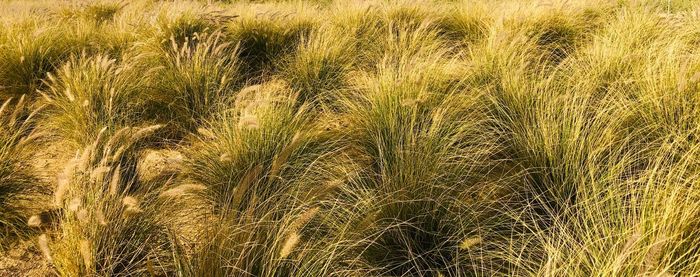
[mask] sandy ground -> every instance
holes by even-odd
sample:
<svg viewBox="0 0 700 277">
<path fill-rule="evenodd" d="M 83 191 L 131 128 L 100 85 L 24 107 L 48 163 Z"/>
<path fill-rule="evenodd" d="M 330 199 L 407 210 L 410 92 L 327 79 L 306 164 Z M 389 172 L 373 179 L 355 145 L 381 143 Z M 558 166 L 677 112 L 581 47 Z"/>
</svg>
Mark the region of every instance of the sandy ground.
<svg viewBox="0 0 700 277">
<path fill-rule="evenodd" d="M 59 142 L 44 142 L 41 146 L 41 150 L 36 153 L 35 154 L 32 161 L 32 166 L 34 171 L 34 175 L 38 177 L 43 182 L 55 188 L 58 174 L 63 171 L 64 167 L 69 160 L 75 156 L 75 153 L 68 149 Z"/>
<path fill-rule="evenodd" d="M 0 253 L 0 276 L 29 276 L 33 277 L 50 276 L 56 276 L 53 271 L 40 252 L 32 242 L 22 242 L 12 246 L 11 249 L 6 252 Z"/>
</svg>

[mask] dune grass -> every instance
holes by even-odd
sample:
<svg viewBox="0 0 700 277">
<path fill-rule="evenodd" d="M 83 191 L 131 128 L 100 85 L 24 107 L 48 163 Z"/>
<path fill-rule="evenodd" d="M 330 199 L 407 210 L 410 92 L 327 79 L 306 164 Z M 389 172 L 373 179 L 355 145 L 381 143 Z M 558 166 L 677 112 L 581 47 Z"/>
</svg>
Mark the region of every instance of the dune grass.
<svg viewBox="0 0 700 277">
<path fill-rule="evenodd" d="M 0 193 L 0 256 L 19 242 L 33 241 L 52 272 L 60 276 L 688 276 L 700 275 L 700 163 L 700 57 L 699 6 L 697 1 L 490 1 L 480 0 L 432 1 L 104 1 L 79 3 L 13 0 L 0 3 Z"/>
<path fill-rule="evenodd" d="M 6 250 L 7 246 L 18 238 L 25 237 L 33 232 L 26 222 L 31 216 L 41 210 L 42 202 L 46 201 L 50 192 L 50 187 L 42 183 L 33 174 L 30 162 L 31 152 L 31 143 L 41 138 L 41 134 L 34 131 L 34 119 L 38 110 L 33 111 L 28 108 L 26 98 L 22 97 L 18 99 L 10 99 L 4 102 L 0 109 L 0 161 L 0 200 L 2 204 L 0 210 L 0 243 L 0 251 Z"/>
</svg>

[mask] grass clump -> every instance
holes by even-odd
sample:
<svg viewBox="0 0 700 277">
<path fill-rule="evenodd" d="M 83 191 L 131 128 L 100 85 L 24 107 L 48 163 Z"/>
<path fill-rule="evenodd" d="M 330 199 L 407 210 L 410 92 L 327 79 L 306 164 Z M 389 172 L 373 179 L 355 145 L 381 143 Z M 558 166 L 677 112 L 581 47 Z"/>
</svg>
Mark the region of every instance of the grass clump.
<svg viewBox="0 0 700 277">
<path fill-rule="evenodd" d="M 37 113 L 31 111 L 27 106 L 26 99 L 23 97 L 17 100 L 11 99 L 4 102 L 0 107 L 0 219 L 0 250 L 4 250 L 19 237 L 26 236 L 31 231 L 27 223 L 31 216 L 41 211 L 41 202 L 45 201 L 49 192 L 49 188 L 38 180 L 33 173 L 29 160 L 32 150 L 31 145 L 38 137 L 39 133 L 34 132 L 34 119 Z"/>
<path fill-rule="evenodd" d="M 414 60 L 410 55 L 397 63 L 380 63 L 377 75 L 369 75 L 356 80 L 357 92 L 354 98 L 344 100 L 347 121 L 346 134 L 366 164 L 355 184 L 359 189 L 373 191 L 370 202 L 377 203 L 359 213 L 361 220 L 350 225 L 355 235 L 360 237 L 360 259 L 381 274 L 395 275 L 456 274 L 478 268 L 478 263 L 459 247 L 463 240 L 484 235 L 478 225 L 487 226 L 491 215 L 487 212 L 482 213 L 482 206 L 472 206 L 465 201 L 469 194 L 478 190 L 478 175 L 497 148 L 481 139 L 480 129 L 486 126 L 487 118 L 478 107 L 480 97 L 460 91 L 460 86 L 445 80 L 442 71 L 450 62 L 445 58 L 435 54 L 427 62 Z M 465 220 L 450 220 L 458 216 Z"/>
<path fill-rule="evenodd" d="M 84 145 L 95 139 L 101 128 L 108 127 L 112 133 L 122 127 L 137 123 L 143 116 L 138 112 L 147 100 L 145 93 L 143 73 L 133 62 L 126 61 L 119 63 L 108 56 L 102 55 L 88 56 L 84 54 L 80 56 L 74 56 L 54 74 L 49 75 L 44 96 L 49 105 L 47 123 L 52 129 L 56 130 L 63 138 L 73 142 L 77 145 Z"/>
<path fill-rule="evenodd" d="M 698 169 L 700 62 L 697 4 L 690 1 L 433 1 L 168 1 L 104 1 L 80 4 L 14 0 L 2 2 L 0 10 L 0 161 L 0 240 L 10 256 L 24 250 L 14 247 L 35 236 L 38 257 L 19 253 L 30 264 L 46 263 L 46 275 L 73 276 L 545 276 L 700 276 L 698 229 Z M 1 273 L 34 276 L 36 272 L 14 272 L 25 266 L 13 266 Z M 9 261 L 1 254 L 0 268 Z"/>
<path fill-rule="evenodd" d="M 193 131 L 230 100 L 240 86 L 240 62 L 237 56 L 238 50 L 237 46 L 223 41 L 220 32 L 209 35 L 198 36 L 199 44 L 191 45 L 186 42 L 181 44 L 172 39 L 170 47 L 151 50 L 144 55 L 144 68 L 152 64 L 155 69 L 155 78 L 150 79 L 150 87 L 159 95 L 153 98 L 158 104 L 153 107 L 167 120 L 172 120 L 179 129 L 173 132 Z"/>
<path fill-rule="evenodd" d="M 3 33 L 0 42 L 0 84 L 0 98 L 18 97 L 24 94 L 31 96 L 37 96 L 36 91 L 45 88 L 43 84 L 48 74 L 59 68 L 73 56 L 85 52 L 90 54 L 101 53 L 110 54 L 114 56 L 121 55 L 131 42 L 131 36 L 120 27 L 109 24 L 97 25 L 90 21 L 81 18 L 75 19 L 63 19 L 59 16 L 51 16 L 52 22 L 35 19 L 13 22 L 6 25 L 8 31 Z"/>
<path fill-rule="evenodd" d="M 435 23 L 445 36 L 449 39 L 455 41 L 461 45 L 468 45 L 479 41 L 485 38 L 488 34 L 489 28 L 493 20 L 486 10 L 487 8 L 476 3 L 470 3 L 469 5 L 465 5 L 447 13 L 441 18 L 437 19 Z"/>
<path fill-rule="evenodd" d="M 152 134 L 158 125 L 145 128 L 133 128 L 121 129 L 113 136 L 107 137 L 104 129 L 99 133 L 98 137 L 66 165 L 55 193 L 55 204 L 61 209 L 60 228 L 49 244 L 50 260 L 60 275 L 119 275 L 166 274 L 172 270 L 170 241 L 166 213 L 160 213 L 166 203 L 158 199 L 160 185 L 140 183 L 133 173 L 134 160 L 126 158 L 125 150 L 130 153 L 139 151 L 138 143 Z"/>
<path fill-rule="evenodd" d="M 11 28 L 9 32 L 4 34 L 0 59 L 0 84 L 2 88 L 2 98 L 17 97 L 23 94 L 34 94 L 36 89 L 40 88 L 46 73 L 51 71 L 55 68 L 74 51 L 74 49 L 65 32 L 54 27 L 30 24 L 29 26 Z"/>
<path fill-rule="evenodd" d="M 59 12 L 59 16 L 66 19 L 84 19 L 93 21 L 97 24 L 101 24 L 112 20 L 118 12 L 124 8 L 125 4 L 117 2 L 96 2 L 98 3 L 82 4 L 72 8 L 65 7 Z"/>
<path fill-rule="evenodd" d="M 353 67 L 355 50 L 353 42 L 341 35 L 340 31 L 325 30 L 312 33 L 308 38 L 302 40 L 294 54 L 281 66 L 281 73 L 288 82 L 291 88 L 300 93 L 300 101 L 321 102 L 329 102 L 336 97 L 336 90 L 342 89 L 347 86 L 347 75 Z"/>
<path fill-rule="evenodd" d="M 224 112 L 219 120 L 213 121 L 210 126 L 199 130 L 202 141 L 193 145 L 190 158 L 191 177 L 197 182 L 208 186 L 207 193 L 217 209 L 230 210 L 238 210 L 238 206 L 246 207 L 245 203 L 252 198 L 264 199 L 283 195 L 284 191 L 300 189 L 306 177 L 313 178 L 322 177 L 308 172 L 317 164 L 321 170 L 326 167 L 319 159 L 324 159 L 334 151 L 333 138 L 319 131 L 317 125 L 312 123 L 313 113 L 306 105 L 297 106 L 296 98 L 281 84 L 269 83 L 260 87 L 248 88 L 239 93 L 234 109 Z M 310 179 L 309 182 L 318 182 L 323 180 Z"/>
<path fill-rule="evenodd" d="M 189 4 L 167 5 L 163 6 L 156 18 L 156 28 L 154 36 L 156 43 L 160 43 L 165 47 L 169 47 L 172 41 L 179 45 L 187 42 L 192 43 L 196 42 L 199 37 L 215 31 L 222 26 L 225 22 L 236 17 L 225 13 L 219 10 L 213 9 L 207 6 L 195 3 L 187 3 Z"/>
<path fill-rule="evenodd" d="M 688 201 L 696 197 L 691 184 L 685 182 L 690 180 L 680 176 L 690 177 L 688 170 L 693 167 L 694 162 L 688 162 L 696 154 L 693 149 L 679 161 L 670 161 L 668 155 L 674 148 L 671 143 L 664 145 L 664 150 L 659 151 L 653 164 L 636 178 L 628 181 L 604 180 L 606 187 L 588 195 L 585 199 L 580 199 L 567 212 L 554 214 L 550 229 L 538 228 L 533 237 L 538 251 L 526 250 L 537 255 L 538 259 L 523 261 L 518 268 L 519 274 L 568 275 L 584 272 L 596 275 L 653 275 L 666 276 L 690 274 L 698 268 L 694 258 L 688 259 L 675 257 L 695 257 L 697 250 L 693 235 L 697 221 L 695 217 L 697 210 Z M 662 164 L 669 165 L 677 162 L 674 173 L 657 167 Z M 673 208 L 663 202 L 673 200 Z"/>
<path fill-rule="evenodd" d="M 302 37 L 307 36 L 316 25 L 315 21 L 309 17 L 302 7 L 295 11 L 290 11 L 279 13 L 261 11 L 253 14 L 244 14 L 239 18 L 226 25 L 228 39 L 238 44 L 240 48 L 239 57 L 247 68 L 245 78 L 255 80 L 255 76 L 268 74 L 274 70 L 274 60 L 294 50 Z"/>
<path fill-rule="evenodd" d="M 303 227 L 319 212 L 319 207 L 312 206 L 324 193 L 324 185 L 344 174 L 332 161 L 341 159 L 339 142 L 329 133 L 324 131 L 313 119 L 317 114 L 306 105 L 297 103 L 298 99 L 282 82 L 271 82 L 247 88 L 240 92 L 231 110 L 223 112 L 218 120 L 212 122 L 199 130 L 199 139 L 186 151 L 187 177 L 196 183 L 207 187 L 199 193 L 206 201 L 211 219 L 203 228 L 202 239 L 195 241 L 194 252 L 184 255 L 185 274 L 220 276 L 243 274 L 268 275 L 322 274 L 329 271 L 323 268 L 325 260 L 314 260 L 311 255 L 324 255 L 316 250 L 307 249 L 305 245 L 326 245 L 324 241 L 311 241 L 311 236 L 302 232 Z"/>
</svg>

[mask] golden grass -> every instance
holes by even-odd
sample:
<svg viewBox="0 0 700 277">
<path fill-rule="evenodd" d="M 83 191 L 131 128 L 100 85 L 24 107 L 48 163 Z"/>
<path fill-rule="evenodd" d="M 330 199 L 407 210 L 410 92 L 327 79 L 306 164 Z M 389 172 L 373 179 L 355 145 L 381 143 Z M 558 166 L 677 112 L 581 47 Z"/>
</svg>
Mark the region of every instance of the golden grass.
<svg viewBox="0 0 700 277">
<path fill-rule="evenodd" d="M 20 241 L 34 241 L 55 274 L 62 276 L 687 276 L 700 275 L 700 80 L 700 3 L 693 1 L 593 1 L 487 0 L 355 1 L 314 0 L 292 1 L 100 1 L 87 3 L 11 0 L 0 4 L 0 252 Z"/>
</svg>

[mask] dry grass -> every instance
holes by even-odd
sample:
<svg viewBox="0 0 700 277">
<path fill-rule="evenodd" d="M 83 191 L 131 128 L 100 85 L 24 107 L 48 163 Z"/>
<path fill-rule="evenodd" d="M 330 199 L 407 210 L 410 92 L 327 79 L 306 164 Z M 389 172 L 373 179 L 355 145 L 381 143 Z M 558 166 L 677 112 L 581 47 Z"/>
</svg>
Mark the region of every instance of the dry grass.
<svg viewBox="0 0 700 277">
<path fill-rule="evenodd" d="M 11 0 L 0 2 L 0 237 L 0 255 L 14 257 L 25 248 L 39 269 L 63 276 L 700 276 L 700 100 L 699 3 L 695 1 L 538 1 L 432 0 L 410 1 L 131 1 L 63 2 Z M 36 274 L 23 263 L 8 270 L 0 258 L 0 274 Z"/>
</svg>

